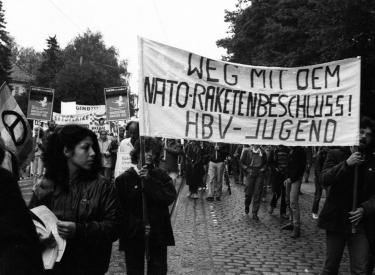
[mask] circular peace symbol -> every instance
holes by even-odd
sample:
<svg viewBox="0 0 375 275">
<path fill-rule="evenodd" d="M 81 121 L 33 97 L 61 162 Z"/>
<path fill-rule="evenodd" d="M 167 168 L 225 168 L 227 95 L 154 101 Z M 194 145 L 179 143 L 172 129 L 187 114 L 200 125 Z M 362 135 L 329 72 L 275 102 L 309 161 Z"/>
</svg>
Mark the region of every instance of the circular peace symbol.
<svg viewBox="0 0 375 275">
<path fill-rule="evenodd" d="M 26 123 L 23 118 L 20 114 L 14 111 L 9 110 L 5 110 L 2 114 L 2 120 L 3 124 L 10 135 L 15 145 L 18 146 L 22 145 L 25 141 L 27 137 L 27 128 Z M 15 135 L 14 128 L 20 123 L 21 123 L 23 128 L 22 134 L 17 137 Z M 5 118 L 7 115 L 10 116 L 15 116 L 16 118 L 11 125 L 9 125 L 5 122 Z"/>
</svg>

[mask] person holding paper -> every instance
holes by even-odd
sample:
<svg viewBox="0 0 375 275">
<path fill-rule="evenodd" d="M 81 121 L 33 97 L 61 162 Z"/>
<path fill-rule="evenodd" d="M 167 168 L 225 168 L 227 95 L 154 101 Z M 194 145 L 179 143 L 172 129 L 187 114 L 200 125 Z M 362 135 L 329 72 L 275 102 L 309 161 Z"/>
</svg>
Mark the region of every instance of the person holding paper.
<svg viewBox="0 0 375 275">
<path fill-rule="evenodd" d="M 115 179 L 115 184 L 119 194 L 122 208 L 126 217 L 134 217 L 124 221 L 125 228 L 120 238 L 119 251 L 125 251 L 126 270 L 128 275 L 135 275 L 144 274 L 145 242 L 145 236 L 149 231 L 150 259 L 147 264 L 147 274 L 167 274 L 167 247 L 175 245 L 174 237 L 169 214 L 169 206 L 174 202 L 177 197 L 177 193 L 170 176 L 162 169 L 155 167 L 155 163 L 162 152 L 162 144 L 155 138 L 147 137 L 145 140 L 145 165 L 141 168 L 140 153 L 140 144 L 139 140 L 135 143 L 134 148 L 131 152 L 131 157 L 132 163 L 138 165 L 129 169 Z M 144 205 L 142 199 L 142 195 L 146 200 L 149 222 L 149 226 L 144 224 L 143 219 Z"/>
<path fill-rule="evenodd" d="M 71 124 L 65 126 L 57 133 L 53 133 L 48 139 L 46 149 L 43 153 L 46 170 L 45 177 L 34 193 L 29 205 L 30 209 L 44 204 L 54 213 L 59 220 L 56 224 L 58 234 L 67 241 L 66 247 L 61 261 L 55 264 L 54 270 L 55 274 L 103 275 L 107 272 L 111 255 L 112 243 L 118 239 L 123 218 L 116 188 L 104 177 L 99 174 L 101 167 L 101 155 L 98 142 L 94 132 L 78 125 Z"/>
<path fill-rule="evenodd" d="M 0 274 L 9 274 L 13 275 L 22 274 L 38 275 L 43 269 L 42 255 L 39 247 L 39 240 L 33 223 L 17 182 L 17 181 L 10 171 L 0 167 L 0 180 L 1 184 L 0 201 Z M 0 136 L 0 163 L 2 163 L 6 151 L 4 143 Z"/>
<path fill-rule="evenodd" d="M 319 228 L 326 230 L 326 257 L 322 272 L 321 274 L 338 274 L 340 264 L 345 247 L 347 245 L 350 257 L 350 270 L 351 274 L 366 274 L 371 242 L 374 238 L 373 234 L 374 230 L 375 196 L 375 167 L 374 140 L 373 136 L 375 128 L 374 121 L 364 116 L 360 121 L 360 131 L 358 151 L 351 147 L 343 147 L 328 151 L 327 157 L 320 175 L 320 181 L 323 187 L 331 187 L 327 199 L 319 216 L 317 224 Z M 356 210 L 353 210 L 353 200 L 355 173 L 355 169 L 358 169 L 357 188 L 357 197 Z M 353 223 L 355 226 L 355 232 L 352 231 Z"/>
</svg>

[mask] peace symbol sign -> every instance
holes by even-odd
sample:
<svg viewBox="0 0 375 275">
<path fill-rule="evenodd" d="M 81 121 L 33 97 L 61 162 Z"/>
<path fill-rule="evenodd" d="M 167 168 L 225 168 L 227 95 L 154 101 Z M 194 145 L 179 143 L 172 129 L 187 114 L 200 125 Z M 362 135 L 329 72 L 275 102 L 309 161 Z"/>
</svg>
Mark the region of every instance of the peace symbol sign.
<svg viewBox="0 0 375 275">
<path fill-rule="evenodd" d="M 27 127 L 26 123 L 23 118 L 20 114 L 14 111 L 9 110 L 5 110 L 2 114 L 2 120 L 3 124 L 11 137 L 15 145 L 15 146 L 19 146 L 23 144 L 25 141 L 27 137 Z M 15 118 L 11 124 L 10 125 L 6 123 L 5 118 L 7 116 L 14 116 Z M 22 129 L 21 133 L 15 133 L 15 129 L 19 124 L 20 122 L 22 125 Z"/>
</svg>

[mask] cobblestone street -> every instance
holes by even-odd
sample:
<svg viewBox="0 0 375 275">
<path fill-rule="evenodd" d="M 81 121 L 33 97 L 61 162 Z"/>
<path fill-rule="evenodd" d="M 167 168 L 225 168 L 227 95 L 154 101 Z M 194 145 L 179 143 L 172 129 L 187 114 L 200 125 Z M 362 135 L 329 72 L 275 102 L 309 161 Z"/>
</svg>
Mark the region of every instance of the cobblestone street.
<svg viewBox="0 0 375 275">
<path fill-rule="evenodd" d="M 271 196 L 271 189 L 267 190 L 267 202 L 262 202 L 259 214 L 260 221 L 252 220 L 251 215 L 244 215 L 244 186 L 232 185 L 232 195 L 229 195 L 225 186 L 221 202 L 209 202 L 205 200 L 205 192 L 199 191 L 199 200 L 187 199 L 188 186 L 183 186 L 177 208 L 177 214 L 174 226 L 174 233 L 177 246 L 169 248 L 169 274 L 187 274 L 191 275 L 216 274 L 319 274 L 325 258 L 325 232 L 316 228 L 316 221 L 311 218 L 311 210 L 313 194 L 315 188 L 310 175 L 310 182 L 301 184 L 303 195 L 300 196 L 300 201 L 302 225 L 302 233 L 300 239 L 293 239 L 289 237 L 291 231 L 282 231 L 278 228 L 287 221 L 280 219 L 277 208 L 271 216 L 267 211 Z M 115 244 L 110 269 L 107 274 L 125 274 L 123 261 L 124 257 L 118 250 Z M 344 274 L 349 274 L 348 254 L 344 253 L 340 271 Z M 324 192 L 320 206 L 324 204 Z"/>
<path fill-rule="evenodd" d="M 221 201 L 207 202 L 205 192 L 199 191 L 199 200 L 187 199 L 188 187 L 183 184 L 176 209 L 176 215 L 173 219 L 176 247 L 169 247 L 168 263 L 169 267 L 169 274 L 187 274 L 192 275 L 215 274 L 319 274 L 325 258 L 325 232 L 316 228 L 316 221 L 311 218 L 311 207 L 315 188 L 311 175 L 310 182 L 302 184 L 302 193 L 300 200 L 302 223 L 302 233 L 300 239 L 293 239 L 289 237 L 291 231 L 282 231 L 278 228 L 287 221 L 280 219 L 278 207 L 271 216 L 266 210 L 271 198 L 271 189 L 267 189 L 267 202 L 262 202 L 259 214 L 260 221 L 252 220 L 251 215 L 244 215 L 244 186 L 232 184 L 232 195 L 229 195 L 225 186 Z M 118 275 L 126 274 L 123 253 L 118 251 L 118 241 L 113 246 L 112 260 L 107 275 Z M 26 202 L 30 199 L 32 185 L 30 181 L 21 181 L 20 186 Z M 348 253 L 345 253 L 342 262 L 340 272 L 344 274 L 349 274 Z M 320 210 L 324 202 L 325 193 L 323 193 Z"/>
</svg>

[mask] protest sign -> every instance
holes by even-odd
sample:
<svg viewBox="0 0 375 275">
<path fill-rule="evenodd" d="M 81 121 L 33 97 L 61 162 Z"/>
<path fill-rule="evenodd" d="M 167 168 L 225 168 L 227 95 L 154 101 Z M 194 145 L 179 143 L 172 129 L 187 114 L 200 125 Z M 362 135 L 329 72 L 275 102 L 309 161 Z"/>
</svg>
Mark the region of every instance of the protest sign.
<svg viewBox="0 0 375 275">
<path fill-rule="evenodd" d="M 18 104 L 12 95 L 8 86 L 4 83 L 0 89 L 0 135 L 4 142 L 7 150 L 9 150 L 18 160 L 20 167 L 26 166 L 34 157 L 32 131 L 27 120 Z"/>
<path fill-rule="evenodd" d="M 29 100 L 28 105 L 27 118 L 29 119 L 46 120 L 50 120 L 52 115 L 53 104 L 54 94 L 54 90 L 49 88 L 35 87 L 30 87 Z"/>
<path fill-rule="evenodd" d="M 124 86 L 122 87 L 105 88 L 104 91 L 106 106 L 107 121 L 120 120 L 129 119 L 130 117 L 129 100 L 128 91 L 127 87 Z"/>
<path fill-rule="evenodd" d="M 43 130 L 44 131 L 48 130 L 48 125 L 47 121 L 33 120 L 33 129 L 36 129 L 36 127 L 41 127 Z"/>
<path fill-rule="evenodd" d="M 251 66 L 212 60 L 186 51 L 139 37 L 138 41 L 139 53 L 139 84 L 140 135 L 234 143 L 274 145 L 282 144 L 293 146 L 299 145 L 310 146 L 326 145 L 330 146 L 358 144 L 359 130 L 360 95 L 360 58 L 354 58 L 310 66 L 291 68 Z"/>
<path fill-rule="evenodd" d="M 106 130 L 108 134 L 110 131 L 110 124 L 108 120 L 107 119 L 105 111 L 104 112 L 100 112 L 97 110 L 92 114 L 91 118 L 91 122 L 89 127 L 90 129 L 91 130 L 97 134 L 99 134 L 99 131 L 104 130 Z"/>
<path fill-rule="evenodd" d="M 105 110 L 105 105 L 80 105 L 76 104 L 76 114 L 80 114 L 92 111 L 99 110 Z"/>
<path fill-rule="evenodd" d="M 136 165 L 131 162 L 130 152 L 134 149 L 133 145 L 131 143 L 131 138 L 127 138 L 123 140 L 122 140 L 118 149 L 117 158 L 116 164 L 115 167 L 114 177 L 116 178 L 131 167 L 136 167 Z"/>
<path fill-rule="evenodd" d="M 93 131 L 94 133 L 98 134 L 99 131 L 103 129 L 109 132 L 110 128 L 109 122 L 106 120 L 105 105 L 98 105 L 98 108 L 91 106 L 87 106 L 90 111 L 88 111 L 74 115 L 65 115 L 53 112 L 53 119 L 57 125 L 76 124 L 86 127 Z M 86 106 L 84 105 L 76 105 L 79 106 Z M 81 110 L 85 109 L 81 107 Z"/>
</svg>

